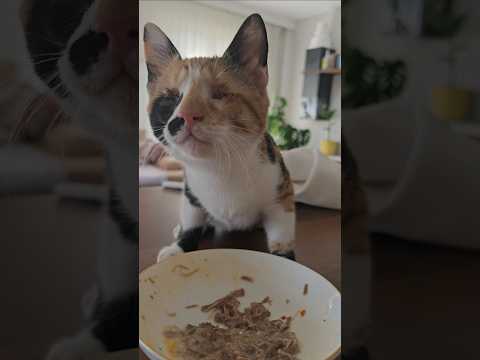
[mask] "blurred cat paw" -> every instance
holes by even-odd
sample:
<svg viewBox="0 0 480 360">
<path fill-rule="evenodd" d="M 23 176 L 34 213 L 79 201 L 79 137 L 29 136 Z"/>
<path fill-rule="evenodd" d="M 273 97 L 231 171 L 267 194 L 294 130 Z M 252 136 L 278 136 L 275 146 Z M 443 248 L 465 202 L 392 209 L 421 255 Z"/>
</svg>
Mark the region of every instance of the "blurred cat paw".
<svg viewBox="0 0 480 360">
<path fill-rule="evenodd" d="M 157 257 L 157 263 L 158 263 L 167 258 L 184 252 L 176 243 L 175 243 L 161 249 Z"/>
<path fill-rule="evenodd" d="M 278 256 L 284 257 L 293 261 L 296 261 L 296 256 L 294 251 L 289 251 L 283 252 L 275 251 L 271 253 Z"/>
<path fill-rule="evenodd" d="M 104 348 L 102 344 L 92 336 L 90 332 L 85 331 L 75 336 L 61 339 L 52 346 L 45 360 L 90 360 L 94 354 L 104 352 Z"/>
<path fill-rule="evenodd" d="M 173 233 L 174 239 L 179 240 L 180 238 L 180 236 L 182 232 L 182 226 L 179 224 L 177 224 L 173 230 Z"/>
</svg>

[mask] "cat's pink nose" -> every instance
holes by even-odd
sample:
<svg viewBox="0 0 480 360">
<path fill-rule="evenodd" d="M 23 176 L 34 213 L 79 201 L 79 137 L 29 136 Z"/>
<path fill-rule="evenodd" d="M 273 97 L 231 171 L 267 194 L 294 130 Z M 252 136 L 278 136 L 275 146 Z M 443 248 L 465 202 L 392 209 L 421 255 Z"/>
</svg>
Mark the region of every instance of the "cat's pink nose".
<svg viewBox="0 0 480 360">
<path fill-rule="evenodd" d="M 110 49 L 121 57 L 126 56 L 133 50 L 138 51 L 138 2 L 134 0 L 98 0 L 96 4 L 96 31 L 102 33 L 106 33 L 109 39 Z"/>
<path fill-rule="evenodd" d="M 187 125 L 188 128 L 191 128 L 193 125 L 195 123 L 203 120 L 203 115 L 196 113 L 187 112 L 181 111 L 177 116 L 183 119 Z"/>
</svg>

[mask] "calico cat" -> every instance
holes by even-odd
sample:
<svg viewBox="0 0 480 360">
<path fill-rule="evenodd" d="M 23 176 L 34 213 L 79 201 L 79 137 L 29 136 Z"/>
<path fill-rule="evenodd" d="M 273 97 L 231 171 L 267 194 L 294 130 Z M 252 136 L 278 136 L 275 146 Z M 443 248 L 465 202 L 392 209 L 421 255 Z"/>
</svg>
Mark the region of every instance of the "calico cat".
<svg viewBox="0 0 480 360">
<path fill-rule="evenodd" d="M 144 31 L 144 47 L 148 72 L 149 112 L 153 132 L 175 157 L 184 163 L 186 180 L 181 209 L 179 229 L 176 242 L 162 249 L 158 255 L 158 261 L 175 254 L 196 250 L 203 234 L 213 227 L 217 233 L 248 229 L 263 225 L 271 253 L 294 259 L 295 219 L 294 194 L 288 171 L 274 142 L 266 131 L 266 120 L 269 103 L 267 92 L 268 72 L 267 65 L 268 43 L 265 25 L 260 15 L 254 14 L 246 19 L 223 56 L 219 57 L 182 59 L 178 51 L 166 35 L 154 24 L 146 24 Z"/>
<path fill-rule="evenodd" d="M 94 353 L 138 347 L 138 174 L 138 2 L 129 0 L 24 0 L 21 9 L 21 16 L 25 37 L 25 46 L 33 76 L 40 81 L 40 91 L 56 96 L 64 111 L 72 121 L 80 125 L 102 142 L 107 153 L 110 172 L 109 177 L 111 192 L 108 205 L 104 235 L 98 249 L 98 282 L 86 298 L 85 312 L 88 317 L 88 326 L 77 333 L 54 344 L 47 356 L 48 360 L 90 359 Z"/>
</svg>

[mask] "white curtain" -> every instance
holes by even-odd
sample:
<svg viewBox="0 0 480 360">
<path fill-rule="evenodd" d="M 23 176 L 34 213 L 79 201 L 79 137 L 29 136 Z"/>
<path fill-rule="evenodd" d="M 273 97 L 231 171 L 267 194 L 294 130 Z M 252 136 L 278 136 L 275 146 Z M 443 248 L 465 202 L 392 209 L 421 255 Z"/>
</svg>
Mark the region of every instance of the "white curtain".
<svg viewBox="0 0 480 360">
<path fill-rule="evenodd" d="M 169 37 L 184 58 L 188 57 L 222 55 L 232 40 L 241 24 L 245 20 L 245 16 L 214 8 L 190 1 L 168 1 L 158 0 L 156 1 L 140 1 L 140 30 L 148 22 L 152 22 L 159 26 Z M 280 88 L 280 78 L 283 55 L 284 29 L 274 25 L 266 24 L 269 43 L 269 57 L 268 61 L 269 71 L 269 80 L 268 91 L 271 101 L 277 95 Z M 140 128 L 149 129 L 145 107 L 147 103 L 146 80 L 147 76 L 143 54 L 143 43 L 140 43 Z"/>
</svg>

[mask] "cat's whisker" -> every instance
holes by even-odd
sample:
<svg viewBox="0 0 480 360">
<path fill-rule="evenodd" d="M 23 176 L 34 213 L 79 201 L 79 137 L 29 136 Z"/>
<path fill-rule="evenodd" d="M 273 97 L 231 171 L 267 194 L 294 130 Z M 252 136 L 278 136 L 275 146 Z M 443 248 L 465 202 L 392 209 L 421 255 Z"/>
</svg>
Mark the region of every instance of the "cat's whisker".
<svg viewBox="0 0 480 360">
<path fill-rule="evenodd" d="M 10 136 L 9 141 L 15 141 L 20 137 L 22 132 L 26 129 L 28 125 L 42 109 L 47 103 L 49 96 L 45 94 L 40 94 L 34 98 L 32 100 L 26 107 L 20 120 L 17 125 L 13 130 Z M 49 123 L 44 133 L 50 132 L 58 123 L 60 121 L 67 118 L 63 110 L 64 109 L 59 108 L 53 119 L 51 123 Z"/>
<path fill-rule="evenodd" d="M 217 141 L 212 142 L 214 149 L 216 165 L 218 169 L 218 174 L 225 175 L 227 171 L 227 166 L 228 160 L 227 155 L 223 148 L 222 138 L 218 136 Z"/>
<path fill-rule="evenodd" d="M 225 158 L 222 153 L 220 146 L 220 145 L 214 142 L 213 144 L 214 148 L 214 155 L 217 162 L 218 168 L 218 173 L 220 174 L 224 174 L 226 163 Z"/>
<path fill-rule="evenodd" d="M 58 57 L 54 57 L 56 58 L 41 59 L 43 60 L 33 62 L 33 65 L 39 65 L 45 63 L 53 62 L 58 60 L 60 58 Z"/>
<path fill-rule="evenodd" d="M 224 138 L 223 137 L 221 142 L 223 146 L 222 147 L 222 153 L 225 157 L 225 169 L 224 176 L 227 177 L 231 174 L 232 166 L 232 159 L 228 146 L 228 144 Z"/>
<path fill-rule="evenodd" d="M 21 135 L 31 121 L 45 103 L 46 101 L 44 94 L 40 94 L 34 98 L 29 102 L 24 110 L 20 120 L 13 129 L 9 137 L 9 141 L 12 142 L 16 141 L 20 139 Z"/>
<path fill-rule="evenodd" d="M 231 124 L 230 123 L 229 127 L 234 130 L 238 130 L 238 131 L 247 135 L 258 135 L 258 131 L 256 131 L 243 127 Z"/>
<path fill-rule="evenodd" d="M 227 140 L 223 136 L 223 142 L 225 145 L 226 150 L 225 153 L 227 158 L 227 162 L 228 168 L 227 167 L 228 174 L 231 174 L 233 168 L 234 162 L 234 160 L 231 151 L 229 151 L 229 144 Z"/>
<path fill-rule="evenodd" d="M 223 137 L 219 137 L 223 146 L 223 153 L 226 157 L 228 161 L 228 167 L 225 174 L 227 176 L 232 176 L 231 172 L 233 168 L 233 164 L 237 165 L 237 164 L 241 166 L 244 170 L 244 175 L 245 173 L 249 179 L 250 177 L 250 170 L 248 169 L 246 156 L 245 156 L 235 140 L 231 138 L 227 139 Z"/>
<path fill-rule="evenodd" d="M 48 84 L 60 75 L 59 71 L 55 71 L 57 72 L 51 73 L 53 74 L 49 77 L 45 79 L 45 82 Z"/>
<path fill-rule="evenodd" d="M 60 52 L 53 52 L 45 53 L 33 54 L 32 57 L 33 58 L 48 56 L 61 56 L 65 53 L 62 51 L 58 51 Z"/>
<path fill-rule="evenodd" d="M 57 84 L 50 89 L 54 92 L 57 92 L 57 90 L 61 89 L 64 85 L 62 81 L 59 81 L 58 84 Z M 53 78 L 49 81 L 49 83 L 54 80 L 55 80 L 55 77 L 51 77 Z"/>
<path fill-rule="evenodd" d="M 230 134 L 229 139 L 229 145 L 231 146 L 233 155 L 237 156 L 239 164 L 244 170 L 246 176 L 247 182 L 249 185 L 253 183 L 253 178 L 252 178 L 250 169 L 248 165 L 250 163 L 249 154 L 242 149 L 248 149 L 252 142 L 242 138 L 235 134 L 235 135 Z"/>
<path fill-rule="evenodd" d="M 51 83 L 55 80 L 58 80 L 58 83 L 54 86 L 50 88 L 52 92 L 56 92 L 60 87 L 64 85 L 60 79 L 60 75 L 59 71 L 55 71 L 51 76 L 46 79 L 45 78 L 45 83 L 50 85 L 51 87 Z"/>
<path fill-rule="evenodd" d="M 223 173 L 223 166 L 224 160 L 223 162 L 223 157 L 220 150 L 219 151 L 219 146 L 216 142 L 213 143 L 214 157 L 218 166 L 218 173 Z"/>
<path fill-rule="evenodd" d="M 54 116 L 52 121 L 48 126 L 46 130 L 46 133 L 48 133 L 52 132 L 54 128 L 58 126 L 61 122 L 66 120 L 67 118 L 65 114 L 62 109 L 59 109 Z"/>
</svg>

